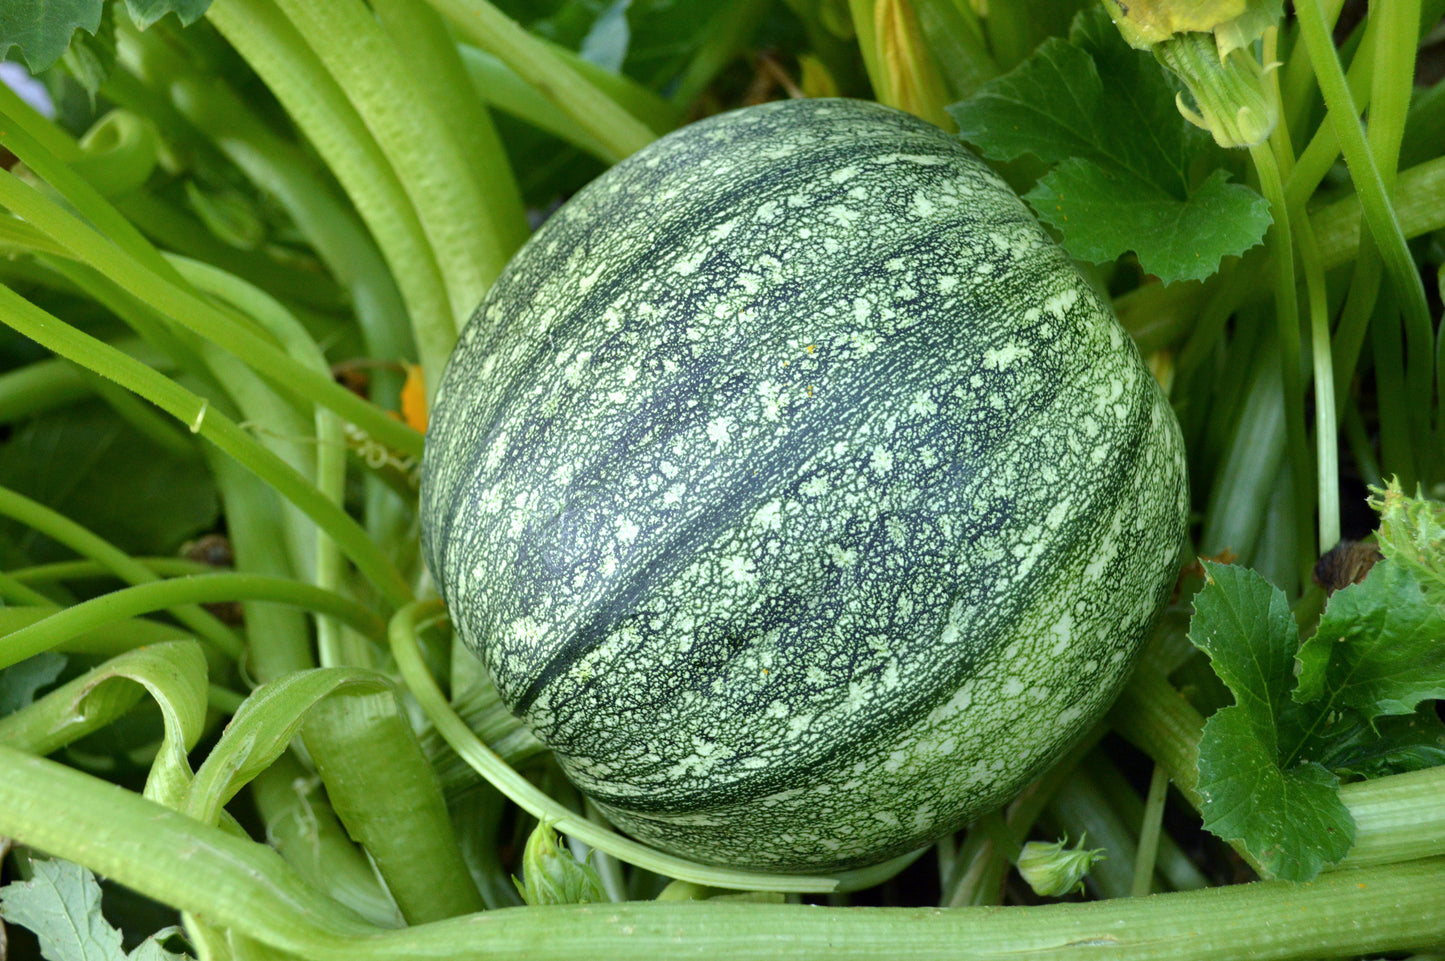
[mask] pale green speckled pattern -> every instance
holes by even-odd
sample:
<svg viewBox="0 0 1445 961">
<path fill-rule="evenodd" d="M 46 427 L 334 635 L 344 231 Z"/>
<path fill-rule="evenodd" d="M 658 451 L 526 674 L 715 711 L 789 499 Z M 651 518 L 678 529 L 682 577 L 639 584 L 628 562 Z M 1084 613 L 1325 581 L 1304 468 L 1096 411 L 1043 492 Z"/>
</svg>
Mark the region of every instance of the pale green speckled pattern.
<svg viewBox="0 0 1445 961">
<path fill-rule="evenodd" d="M 527 720 L 579 787 L 639 839 L 706 861 L 774 870 L 821 871 L 873 862 L 927 842 L 1010 797 L 1104 711 L 1124 679 L 1151 617 L 1171 585 L 1188 507 L 1182 446 L 1174 416 L 1125 332 L 1014 195 L 955 139 L 912 117 L 863 101 L 773 103 L 701 122 L 674 133 L 605 174 L 554 215 L 512 262 L 466 329 L 436 401 L 424 465 L 422 513 L 429 562 L 462 637 L 482 656 L 507 703 Z"/>
</svg>

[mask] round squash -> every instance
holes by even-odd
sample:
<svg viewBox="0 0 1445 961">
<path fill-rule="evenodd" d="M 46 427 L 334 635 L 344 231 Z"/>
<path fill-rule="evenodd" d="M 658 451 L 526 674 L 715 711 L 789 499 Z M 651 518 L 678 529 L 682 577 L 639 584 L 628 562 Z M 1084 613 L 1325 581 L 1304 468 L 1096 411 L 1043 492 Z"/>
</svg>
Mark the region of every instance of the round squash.
<svg viewBox="0 0 1445 961">
<path fill-rule="evenodd" d="M 1188 505 L 1181 436 L 1165 397 L 1109 309 L 1008 188 L 952 136 L 903 113 L 867 101 L 797 100 L 748 108 L 686 126 L 612 168 L 559 209 L 518 253 L 467 324 L 435 400 L 423 467 L 421 522 L 427 559 L 461 639 L 483 659 L 504 701 L 553 752 L 567 774 L 619 827 L 656 846 L 710 863 L 798 873 L 845 869 L 911 851 L 1008 799 L 1066 749 L 1111 704 L 1174 577 Z"/>
</svg>

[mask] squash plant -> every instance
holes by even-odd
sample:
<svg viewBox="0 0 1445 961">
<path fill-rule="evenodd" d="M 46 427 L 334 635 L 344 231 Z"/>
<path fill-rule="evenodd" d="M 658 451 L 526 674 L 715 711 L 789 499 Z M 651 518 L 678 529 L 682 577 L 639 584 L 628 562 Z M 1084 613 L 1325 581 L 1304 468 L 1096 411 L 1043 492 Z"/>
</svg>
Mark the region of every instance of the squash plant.
<svg viewBox="0 0 1445 961">
<path fill-rule="evenodd" d="M 1445 176 L 1440 0 L 1212 4 L 872 0 L 492 4 L 484 0 L 226 0 L 162 3 L 0 3 L 0 42 L 44 82 L 39 109 L 0 86 L 0 244 L 0 857 L 0 909 L 14 950 L 125 952 L 99 910 L 98 873 L 132 943 L 176 919 L 138 951 L 222 958 L 1008 955 L 1315 958 L 1432 950 L 1445 942 L 1445 488 L 1441 310 Z"/>
</svg>

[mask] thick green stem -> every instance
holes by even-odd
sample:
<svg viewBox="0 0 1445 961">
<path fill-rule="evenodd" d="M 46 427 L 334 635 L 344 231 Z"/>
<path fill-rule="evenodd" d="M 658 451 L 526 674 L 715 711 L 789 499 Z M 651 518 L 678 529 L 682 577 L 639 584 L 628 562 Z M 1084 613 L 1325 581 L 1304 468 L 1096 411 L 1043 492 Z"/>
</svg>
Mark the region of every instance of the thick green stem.
<svg viewBox="0 0 1445 961">
<path fill-rule="evenodd" d="M 257 322 L 277 339 L 291 356 L 318 373 L 329 377 L 329 366 L 321 349 L 295 317 L 262 291 L 225 272 L 199 262 L 173 257 L 171 261 L 183 276 L 198 289 L 229 303 Z M 342 424 L 334 412 L 318 406 L 313 411 L 315 451 L 309 459 L 316 486 L 323 496 L 340 506 L 344 500 L 346 475 L 346 448 Z M 334 591 L 341 586 L 343 575 L 343 557 L 336 542 L 322 529 L 305 524 L 292 535 L 297 540 L 311 539 L 314 543 L 314 563 L 313 582 L 321 588 Z M 324 665 L 331 666 L 348 661 L 340 652 L 341 644 L 338 624 L 323 618 L 318 624 L 318 642 Z"/>
<path fill-rule="evenodd" d="M 325 784 L 329 801 L 353 838 L 369 852 L 408 924 L 417 924 L 484 910 L 485 905 L 463 860 L 439 786 L 392 691 L 388 690 L 339 692 L 317 703 L 309 712 L 302 729 L 304 742 Z"/>
<path fill-rule="evenodd" d="M 1168 770 L 1156 763 L 1153 769 L 1139 835 L 1130 894 L 1137 897 L 1150 893 L 1161 833 L 1163 814 L 1169 780 Z"/>
<path fill-rule="evenodd" d="M 350 840 L 320 788 L 319 778 L 288 752 L 252 779 L 249 788 L 266 831 L 266 839 L 309 884 L 382 928 L 400 928 L 405 924 L 388 891 L 382 886 L 370 858 Z"/>
<path fill-rule="evenodd" d="M 1314 472 L 1307 440 L 1303 380 L 1301 374 L 1301 344 L 1299 311 L 1294 264 L 1294 244 L 1289 209 L 1285 200 L 1281 175 L 1273 145 L 1265 141 L 1250 147 L 1250 154 L 1258 174 L 1262 191 L 1269 202 L 1274 222 L 1270 245 L 1275 267 L 1275 308 L 1285 411 L 1286 443 L 1293 484 L 1293 496 L 1296 513 L 1302 521 L 1313 514 L 1309 480 Z M 1311 535 L 1313 525 L 1301 523 L 1298 534 L 1300 563 L 1310 562 L 1314 539 Z"/>
<path fill-rule="evenodd" d="M 284 393 L 308 403 L 322 403 L 382 441 L 412 456 L 421 456 L 421 435 L 330 379 L 320 377 L 272 343 L 249 330 L 193 290 L 175 275 L 175 270 L 162 259 L 163 273 L 129 255 L 67 210 L 7 172 L 0 176 L 0 203 L 65 245 L 78 260 L 95 268 L 121 288 L 164 315 L 235 355 Z M 12 138 L 0 132 L 0 142 Z"/>
<path fill-rule="evenodd" d="M 410 68 L 389 33 L 360 0 L 347 0 L 320 5 L 300 0 L 276 0 L 279 7 L 342 88 L 391 166 L 418 218 L 446 289 L 450 310 L 445 316 L 412 317 L 417 344 L 430 395 L 435 390 L 459 329 L 527 233 L 520 197 L 497 138 L 480 133 L 472 140 L 489 148 L 486 155 L 468 157 L 447 126 L 459 120 L 445 115 L 424 83 L 437 68 Z M 403 34 L 413 45 L 436 42 L 435 30 L 416 29 Z M 487 170 L 485 177 L 472 172 L 473 164 Z"/>
<path fill-rule="evenodd" d="M 1390 187 L 1358 121 L 1359 114 L 1324 19 L 1319 0 L 1300 0 L 1295 9 L 1301 35 L 1315 70 L 1333 124 L 1362 203 L 1362 209 L 1403 312 L 1411 352 L 1405 371 L 1410 402 L 1412 433 L 1421 456 L 1431 460 L 1429 416 L 1433 408 L 1435 355 L 1435 337 L 1424 288 L 1405 241 L 1405 236 L 1390 201 Z"/>
<path fill-rule="evenodd" d="M 240 600 L 265 600 L 304 607 L 336 617 L 378 641 L 382 635 L 382 623 L 371 611 L 343 596 L 296 580 L 251 574 L 227 572 L 159 580 L 122 589 L 59 610 L 51 616 L 0 638 L 0 667 L 8 666 L 100 626 L 143 614 L 185 605 Z"/>
<path fill-rule="evenodd" d="M 277 489 L 331 535 L 345 552 L 392 605 L 400 606 L 411 601 L 411 590 L 389 559 L 350 516 L 289 465 L 260 445 L 228 417 L 210 409 L 209 402 L 109 345 L 64 324 L 7 289 L 0 286 L 0 320 L 58 354 L 105 375 L 157 405 Z"/>
<path fill-rule="evenodd" d="M 264 124 L 230 86 L 216 78 L 200 74 L 153 33 L 141 33 L 125 29 L 117 49 L 121 62 L 156 88 L 166 91 L 175 110 L 195 127 L 263 191 L 276 199 L 286 210 L 333 276 L 347 288 L 363 339 L 373 357 L 398 358 L 413 354 L 406 328 L 405 308 L 385 262 L 356 214 L 320 175 L 297 146 L 280 138 Z M 131 78 L 122 91 L 135 96 L 140 83 Z M 114 87 L 130 75 L 117 71 L 108 82 Z M 228 270 L 226 264 L 204 256 L 205 262 Z M 274 295 L 292 293 L 260 284 Z M 158 96 L 150 95 L 157 109 L 166 102 Z M 306 281 L 315 287 L 315 277 Z"/>
<path fill-rule="evenodd" d="M 53 599 L 29 586 L 6 572 L 0 572 L 0 606 L 26 605 L 35 606 L 50 606 L 56 604 Z"/>
<path fill-rule="evenodd" d="M 1088 881 L 1097 896 L 1106 899 L 1128 896 L 1133 883 L 1137 846 L 1133 824 L 1126 823 L 1121 812 L 1109 800 L 1096 773 L 1087 764 L 1080 767 L 1052 798 L 1041 819 L 1042 826 L 1047 833 L 1083 844 L 1082 839 L 1087 838 L 1086 847 L 1105 849 L 1107 857 L 1089 868 Z M 1154 867 L 1150 862 L 1148 878 L 1152 880 Z"/>
<path fill-rule="evenodd" d="M 207 10 L 207 18 L 242 55 L 279 100 L 336 177 L 371 232 L 388 265 L 405 302 L 415 336 L 420 328 L 452 327 L 451 308 L 440 268 L 418 216 L 393 168 L 346 95 L 302 37 L 271 0 L 219 0 Z M 434 365 L 439 358 L 422 357 L 423 365 Z"/>
<path fill-rule="evenodd" d="M 13 577 L 27 584 L 61 582 L 74 580 L 104 578 L 114 576 L 106 566 L 94 560 L 78 560 L 53 562 L 9 571 Z M 203 562 L 174 557 L 132 557 L 124 555 L 160 577 L 210 573 L 217 571 L 215 566 Z"/>
<path fill-rule="evenodd" d="M 1147 961 L 1234 959 L 1245 953 L 1257 961 L 1283 961 L 1426 949 L 1445 941 L 1445 859 L 1433 858 L 1323 875 L 1313 883 L 1264 882 L 1105 902 L 997 909 L 847 909 L 731 902 L 657 902 L 508 909 L 391 931 L 369 925 L 301 880 L 272 850 L 162 807 L 113 785 L 45 760 L 0 747 L 0 834 L 81 863 L 131 888 L 283 951 L 320 961 L 474 958 L 489 961 L 641 957 L 664 959 L 724 955 L 731 959 L 841 959 L 895 956 L 906 946 L 909 959 L 1018 958 L 1028 953 L 1068 961 L 1108 956 Z"/>
<path fill-rule="evenodd" d="M 525 81 L 549 99 L 590 137 L 619 160 L 639 150 L 655 139 L 656 134 L 605 94 L 564 59 L 485 0 L 428 0 L 430 4 L 451 21 L 462 36 L 497 57 Z"/>
<path fill-rule="evenodd" d="M 0 486 L 0 515 L 11 517 L 42 533 L 102 567 L 129 584 L 138 585 L 156 582 L 160 576 L 147 566 L 58 512 L 16 492 Z M 173 615 L 197 635 L 204 638 L 230 657 L 239 657 L 243 651 L 240 641 L 231 629 L 198 606 L 182 606 L 173 611 Z"/>
</svg>

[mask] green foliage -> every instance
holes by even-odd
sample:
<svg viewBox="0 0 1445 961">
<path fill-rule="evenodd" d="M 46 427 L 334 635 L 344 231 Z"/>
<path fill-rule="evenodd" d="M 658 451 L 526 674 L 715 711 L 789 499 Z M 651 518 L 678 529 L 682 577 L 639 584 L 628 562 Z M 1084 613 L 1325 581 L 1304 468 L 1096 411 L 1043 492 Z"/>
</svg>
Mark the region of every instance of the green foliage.
<svg viewBox="0 0 1445 961">
<path fill-rule="evenodd" d="M 1293 698 L 1302 704 L 1327 698 L 1333 707 L 1353 709 L 1369 720 L 1382 715 L 1411 714 L 1423 699 L 1445 698 L 1445 609 L 1427 599 L 1411 569 L 1387 559 L 1378 563 L 1363 582 L 1345 587 L 1332 596 L 1314 635 L 1301 646 L 1298 653 L 1301 669 Z"/>
<path fill-rule="evenodd" d="M 58 678 L 66 663 L 66 657 L 51 651 L 45 651 L 0 671 L 0 719 L 5 717 L 33 703 L 38 690 L 52 683 Z"/>
<path fill-rule="evenodd" d="M 61 0 L 37 6 L 27 3 L 12 2 L 0 5 L 0 54 L 9 54 L 12 47 L 16 48 L 32 72 L 38 72 L 51 66 L 65 53 L 76 31 L 82 30 L 94 36 L 100 28 L 104 0 Z"/>
<path fill-rule="evenodd" d="M 0 188 L 0 484 L 55 507 L 81 531 L 12 497 L 0 534 L 0 849 L 25 880 L 0 889 L 0 918 L 35 931 L 50 961 L 172 958 L 166 932 L 134 945 L 184 911 L 195 954 L 220 958 L 469 956 L 485 926 L 491 947 L 604 959 L 668 952 L 727 957 L 745 936 L 759 955 L 1021 955 L 1107 927 L 1113 949 L 1151 961 L 1215 954 L 1293 958 L 1402 955 L 1445 944 L 1445 623 L 1445 503 L 1445 482 L 1437 287 L 1445 292 L 1445 83 L 1438 82 L 1441 0 L 1366 4 L 1357 24 L 1327 0 L 1128 0 L 1139 31 L 1196 30 L 1188 50 L 1135 52 L 1086 0 L 227 0 L 143 0 L 0 0 L 0 53 L 37 71 L 58 112 L 47 122 L 0 86 Z M 979 829 L 945 840 L 907 873 L 899 861 L 827 878 L 731 872 L 661 854 L 583 817 L 540 744 L 493 702 L 469 742 L 449 705 L 482 669 L 432 618 L 417 549 L 414 486 L 378 484 L 378 459 L 421 458 L 421 436 L 390 418 L 403 361 L 432 379 L 492 268 L 473 262 L 472 241 L 511 251 L 524 234 L 521 205 L 435 202 L 471 177 L 487 199 L 522 193 L 533 221 L 612 164 L 678 124 L 791 89 L 872 97 L 860 43 L 909 6 L 923 37 L 899 72 L 938 70 L 967 133 L 1079 259 L 1087 259 L 1184 420 L 1201 552 L 1233 551 L 1285 591 L 1240 568 L 1211 567 L 1192 632 L 1219 670 L 1164 630 L 1110 721 L 1183 790 L 1145 812 L 1125 778 L 1090 800 L 1089 836 L 1127 875 L 1135 827 L 1165 826 L 1152 872 L 1139 856 L 1135 889 L 1176 888 L 1155 897 L 1002 912 L 936 910 L 934 859 L 947 906 L 1017 897 L 1006 855 Z M 1174 98 L 1229 121 L 1229 101 L 1192 97 L 1157 58 L 1210 66 L 1228 51 L 1282 64 L 1244 78 L 1282 121 L 1251 153 L 1225 151 L 1181 117 Z M 1393 480 L 1374 491 L 1384 563 L 1325 603 L 1300 584 L 1349 514 L 1352 475 Z M 1186 893 L 1234 867 L 1222 844 L 1170 848 L 1183 794 L 1252 866 L 1311 884 L 1246 884 Z M 537 817 L 599 853 L 583 862 L 539 827 L 524 869 L 541 902 L 634 898 L 600 908 L 476 911 L 515 905 L 515 825 Z M 1073 774 L 1070 761 L 1007 807 L 1010 851 Z M 226 531 L 234 573 L 206 575 L 169 554 L 199 531 Z M 1092 774 L 1128 760 L 1111 739 L 1075 750 Z M 830 906 L 747 904 L 785 891 L 829 892 Z M 415 613 L 409 644 L 385 650 L 385 617 Z M 75 862 L 22 863 L 27 849 L 69 858 L 111 878 L 104 890 Z M 359 429 L 342 439 L 317 427 L 330 408 Z M 1048 867 L 1086 852 L 1033 843 Z M 878 902 L 915 906 L 909 914 L 833 907 Z"/>
<path fill-rule="evenodd" d="M 1445 611 L 1426 601 L 1410 571 L 1386 561 L 1377 565 L 1364 581 L 1334 594 L 1315 633 L 1303 643 L 1284 594 L 1249 569 L 1206 562 L 1209 582 L 1196 597 L 1189 639 L 1209 655 L 1215 671 L 1233 693 L 1235 703 L 1215 713 L 1206 724 L 1199 748 L 1199 783 L 1205 827 L 1226 840 L 1239 840 L 1271 875 L 1290 880 L 1308 880 L 1346 854 L 1354 840 L 1354 823 L 1337 794 L 1338 778 L 1420 768 L 1445 760 L 1445 733 L 1432 709 L 1415 710 L 1423 700 L 1445 696 Z"/>
<path fill-rule="evenodd" d="M 1209 655 L 1215 671 L 1235 695 L 1235 705 L 1220 710 L 1207 722 L 1199 749 L 1199 784 L 1205 828 L 1228 840 L 1241 840 L 1271 875 L 1291 880 L 1309 880 L 1326 865 L 1340 860 L 1354 841 L 1354 824 L 1337 795 L 1337 778 L 1317 762 L 1301 762 L 1297 754 L 1307 726 L 1290 697 L 1297 632 L 1284 595 L 1249 569 L 1207 563 L 1210 583 L 1196 596 L 1190 640 Z"/>
<path fill-rule="evenodd" d="M 173 554 L 183 542 L 215 526 L 219 508 L 215 489 L 203 460 L 184 448 L 184 436 L 172 425 L 157 421 L 154 426 L 172 435 L 174 443 L 162 443 L 159 437 L 148 435 L 104 404 L 90 401 L 28 420 L 0 448 L 0 485 L 32 497 L 88 527 L 124 549 L 137 554 Z M 61 558 L 57 547 L 2 519 L 0 523 L 36 563 Z"/>
<path fill-rule="evenodd" d="M 164 929 L 148 938 L 130 952 L 124 951 L 121 932 L 112 926 L 101 913 L 101 889 L 93 874 L 82 866 L 63 860 L 32 861 L 33 878 L 26 882 L 14 882 L 0 889 L 0 919 L 30 929 L 38 938 L 42 955 L 48 961 L 181 961 L 189 956 L 169 951 L 161 945 L 178 932 L 176 928 Z"/>
<path fill-rule="evenodd" d="M 1394 562 L 1411 570 L 1427 595 L 1437 604 L 1445 604 L 1445 502 L 1404 493 L 1397 480 L 1391 479 L 1383 490 L 1375 489 L 1371 503 L 1380 514 L 1379 542 L 1381 551 Z"/>
<path fill-rule="evenodd" d="M 514 881 L 525 902 L 530 905 L 596 903 L 609 901 L 597 871 L 588 861 L 578 860 L 571 851 L 559 847 L 557 834 L 549 823 L 541 820 L 531 832 L 524 850 L 522 862 L 523 877 Z"/>
<path fill-rule="evenodd" d="M 38 4 L 11 0 L 0 4 L 0 57 L 15 46 L 31 72 L 38 72 L 49 68 L 66 53 L 78 30 L 94 36 L 100 29 L 106 0 L 54 0 Z M 175 12 L 184 24 L 193 23 L 203 15 L 212 0 L 126 0 L 127 10 L 132 20 L 143 29 L 169 13 Z"/>
<path fill-rule="evenodd" d="M 1259 242 L 1271 220 L 1264 199 L 1243 185 L 1230 183 L 1222 155 L 1203 133 L 1182 121 L 1175 106 L 1176 90 L 1153 57 L 1127 47 L 1102 12 L 1096 8 L 1077 17 L 1068 40 L 1050 38 L 1013 71 L 984 85 L 974 96 L 949 109 L 965 138 L 991 159 L 1010 161 L 1028 154 L 1053 167 L 1026 196 L 1041 218 L 1060 232 L 1065 246 L 1078 259 L 1106 263 L 1133 249 L 1143 269 L 1167 282 L 1208 277 L 1226 256 L 1237 255 Z"/>
<path fill-rule="evenodd" d="M 1029 841 L 1023 847 L 1017 862 L 1019 873 L 1037 895 L 1044 897 L 1059 897 L 1074 891 L 1083 892 L 1083 880 L 1094 863 L 1107 857 L 1104 849 L 1084 849 L 1085 837 L 1081 836 L 1074 848 L 1066 848 L 1066 837 L 1054 842 Z"/>
</svg>

